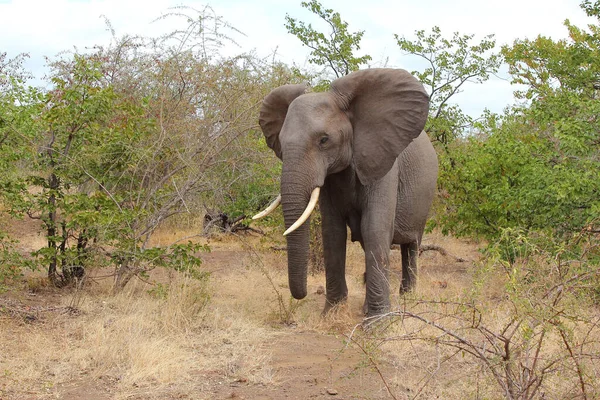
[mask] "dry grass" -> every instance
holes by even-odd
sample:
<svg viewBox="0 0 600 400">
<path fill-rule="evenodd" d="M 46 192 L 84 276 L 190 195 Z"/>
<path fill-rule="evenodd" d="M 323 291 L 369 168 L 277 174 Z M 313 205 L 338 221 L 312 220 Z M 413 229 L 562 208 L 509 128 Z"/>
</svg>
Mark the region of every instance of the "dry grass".
<svg viewBox="0 0 600 400">
<path fill-rule="evenodd" d="M 207 243 L 206 238 L 202 237 L 203 230 L 201 213 L 198 215 L 182 214 L 169 219 L 160 225 L 160 227 L 153 233 L 149 242 L 149 246 L 167 246 L 172 244 L 177 241 L 185 241 L 190 240 L 194 242 Z"/>
<path fill-rule="evenodd" d="M 254 325 L 238 314 L 219 307 L 206 307 L 209 294 L 205 284 L 179 276 L 171 282 L 167 293 L 161 299 L 147 293 L 140 283 L 134 284 L 125 292 L 115 296 L 108 295 L 108 289 L 99 289 L 85 295 L 74 315 L 64 312 L 48 316 L 39 322 L 27 323 L 12 319 L 2 320 L 3 328 L 0 332 L 0 363 L 2 371 L 0 378 L 0 398 L 12 396 L 19 398 L 25 393 L 41 396 L 56 394 L 62 384 L 86 378 L 92 381 L 102 379 L 115 383 L 115 398 L 123 398 L 132 395 L 148 398 L 176 384 L 177 390 L 185 392 L 198 386 L 198 374 L 210 371 L 223 376 L 243 379 L 255 383 L 270 383 L 273 378 L 267 355 L 260 347 L 269 336 L 263 327 Z M 72 302 L 72 298 L 66 297 L 60 300 L 64 306 Z"/>
</svg>

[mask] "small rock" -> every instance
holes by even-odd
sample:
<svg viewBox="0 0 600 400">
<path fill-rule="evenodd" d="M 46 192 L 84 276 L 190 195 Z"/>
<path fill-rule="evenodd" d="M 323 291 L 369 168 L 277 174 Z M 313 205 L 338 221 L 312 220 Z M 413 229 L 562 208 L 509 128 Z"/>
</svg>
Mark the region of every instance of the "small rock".
<svg viewBox="0 0 600 400">
<path fill-rule="evenodd" d="M 325 289 L 321 284 L 317 289 L 316 294 L 321 295 L 323 295 L 325 293 Z"/>
<path fill-rule="evenodd" d="M 338 394 L 338 391 L 334 389 L 329 388 L 328 390 L 327 388 L 327 393 L 330 395 L 334 396 Z"/>
</svg>

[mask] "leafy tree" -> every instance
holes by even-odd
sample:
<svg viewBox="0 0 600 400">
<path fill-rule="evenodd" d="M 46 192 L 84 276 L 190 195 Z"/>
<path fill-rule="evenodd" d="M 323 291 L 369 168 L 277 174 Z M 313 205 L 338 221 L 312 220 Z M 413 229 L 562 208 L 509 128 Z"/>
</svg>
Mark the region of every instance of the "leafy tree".
<svg viewBox="0 0 600 400">
<path fill-rule="evenodd" d="M 443 216 L 443 225 L 449 230 L 460 235 L 480 236 L 492 240 L 497 239 L 506 228 L 520 228 L 530 235 L 543 232 L 556 243 L 572 243 L 574 237 L 583 232 L 593 236 L 598 234 L 600 206 L 600 160 L 599 156 L 600 128 L 597 116 L 600 111 L 597 84 L 599 75 L 600 47 L 600 27 L 592 24 L 587 31 L 565 22 L 570 38 L 557 41 L 541 36 L 533 40 L 518 40 L 511 46 L 505 46 L 502 51 L 515 83 L 527 85 L 518 95 L 530 101 L 528 105 L 508 111 L 504 116 L 488 115 L 480 126 L 480 135 L 471 138 L 453 155 L 458 167 L 448 181 L 447 213 Z M 592 15 L 599 17 L 587 1 L 581 5 Z"/>
<path fill-rule="evenodd" d="M 30 157 L 34 149 L 35 123 L 33 116 L 39 112 L 41 105 L 41 95 L 38 90 L 26 86 L 26 81 L 30 76 L 23 68 L 23 63 L 28 54 L 21 54 L 9 59 L 6 53 L 0 53 L 0 198 L 3 203 L 15 201 L 26 187 L 20 178 L 24 167 L 31 161 Z M 22 267 L 34 269 L 35 265 L 25 258 L 17 249 L 18 240 L 11 237 L 6 233 L 4 223 L 0 228 L 0 291 L 3 283 L 21 275 Z M 11 213 L 10 207 L 2 207 L 0 214 L 4 217 L 9 216 L 18 217 L 18 214 Z"/>
<path fill-rule="evenodd" d="M 503 52 L 516 82 L 526 84 L 528 88 L 518 94 L 531 100 L 531 105 L 522 112 L 530 131 L 530 136 L 543 143 L 546 151 L 539 151 L 531 155 L 546 167 L 542 174 L 547 178 L 541 182 L 550 181 L 546 188 L 546 202 L 551 209 L 535 211 L 546 211 L 548 220 L 562 235 L 569 235 L 591 224 L 598 223 L 597 218 L 600 207 L 600 149 L 600 126 L 597 116 L 600 109 L 598 94 L 600 79 L 600 26 L 591 24 L 588 31 L 575 27 L 567 19 L 565 23 L 570 38 L 556 41 L 540 36 L 534 40 L 518 40 L 510 47 L 504 47 Z M 583 2 L 581 6 L 589 15 L 599 19 L 600 13 L 590 2 Z"/>
<path fill-rule="evenodd" d="M 494 35 L 488 35 L 478 43 L 473 43 L 474 35 L 462 35 L 455 31 L 451 39 L 444 38 L 439 27 L 434 26 L 429 34 L 424 30 L 415 31 L 416 40 L 409 40 L 396 34 L 395 38 L 400 49 L 405 52 L 423 59 L 426 63 L 423 71 L 413 71 L 414 75 L 429 89 L 430 105 L 430 115 L 426 129 L 432 139 L 439 142 L 446 147 L 452 141 L 465 132 L 473 123 L 473 118 L 467 115 L 456 105 L 451 103 L 452 97 L 461 92 L 466 82 L 483 83 L 492 75 L 498 72 L 502 58 L 497 54 L 492 52 L 495 46 Z"/>
<path fill-rule="evenodd" d="M 339 78 L 359 69 L 359 67 L 372 59 L 369 55 L 355 57 L 355 52 L 359 50 L 364 31 L 352 33 L 348 32 L 348 23 L 342 20 L 340 14 L 331 9 L 324 8 L 317 0 L 312 0 L 308 2 L 302 2 L 301 5 L 316 15 L 327 24 L 330 32 L 328 36 L 316 30 L 311 23 L 307 25 L 303 22 L 293 18 L 286 14 L 286 27 L 288 32 L 298 37 L 303 44 L 311 49 L 309 61 L 315 65 L 328 67 L 335 77 Z M 326 87 L 330 81 L 325 80 L 319 86 Z"/>
<path fill-rule="evenodd" d="M 1 120 L 12 121 L 5 140 L 20 141 L 16 147 L 26 168 L 12 180 L 13 191 L 2 193 L 7 209 L 15 216 L 27 215 L 42 221 L 48 245 L 32 254 L 48 268 L 48 276 L 56 286 L 65 286 L 83 275 L 90 266 L 113 265 L 116 271 L 115 289 L 123 288 L 134 276 L 142 275 L 156 267 L 170 267 L 201 278 L 199 250 L 207 250 L 184 237 L 166 246 L 156 246 L 152 241 L 153 235 L 165 222 L 181 214 L 195 214 L 220 203 L 229 194 L 235 195 L 228 201 L 240 203 L 231 188 L 244 182 L 255 183 L 256 196 L 266 203 L 272 194 L 272 184 L 261 186 L 264 176 L 249 174 L 245 166 L 268 151 L 258 130 L 256 118 L 260 101 L 272 88 L 292 79 L 293 73 L 279 65 L 271 65 L 246 55 L 230 58 L 222 58 L 217 51 L 228 38 L 219 31 L 221 21 L 206 10 L 187 16 L 188 9 L 179 8 L 169 17 L 186 19 L 191 27 L 156 38 L 132 37 L 115 38 L 108 47 L 97 46 L 89 53 L 62 57 L 51 64 L 52 90 L 16 107 L 13 98 L 2 97 Z M 28 93 L 21 84 L 14 93 Z M 201 29 L 208 22 L 215 30 Z M 274 165 L 273 161 L 264 165 L 266 170 Z"/>
<path fill-rule="evenodd" d="M 41 111 L 40 130 L 44 136 L 42 145 L 33 174 L 28 177 L 28 183 L 42 189 L 37 194 L 25 195 L 28 215 L 41 219 L 46 231 L 48 245 L 37 253 L 48 264 L 48 276 L 57 287 L 70 283 L 74 278 L 83 276 L 88 242 L 96 237 L 94 230 L 94 214 L 106 206 L 104 199 L 82 189 L 89 179 L 88 165 L 89 157 L 97 154 L 103 144 L 99 139 L 107 139 L 106 132 L 116 128 L 111 123 L 114 109 L 119 107 L 112 88 L 100 85 L 101 67 L 100 61 L 75 55 L 67 75 L 53 77 L 54 89 L 47 93 L 44 100 L 46 107 Z M 71 237 L 77 244 L 72 248 L 68 246 Z"/>
</svg>

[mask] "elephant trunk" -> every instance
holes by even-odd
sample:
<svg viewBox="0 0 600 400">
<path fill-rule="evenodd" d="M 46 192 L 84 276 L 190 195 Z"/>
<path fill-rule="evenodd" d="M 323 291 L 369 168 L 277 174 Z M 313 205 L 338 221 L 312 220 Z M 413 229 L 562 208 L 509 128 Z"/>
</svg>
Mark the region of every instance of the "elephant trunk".
<svg viewBox="0 0 600 400">
<path fill-rule="evenodd" d="M 282 173 L 281 188 L 281 201 L 286 229 L 293 225 L 301 216 L 307 206 L 311 193 L 315 186 L 312 179 L 307 174 L 308 169 L 299 167 L 297 163 L 294 168 L 288 168 L 285 162 Z M 307 277 L 309 253 L 309 231 L 310 219 L 309 219 L 295 230 L 287 235 L 288 271 L 289 286 L 292 296 L 297 299 L 301 299 L 307 296 Z"/>
</svg>

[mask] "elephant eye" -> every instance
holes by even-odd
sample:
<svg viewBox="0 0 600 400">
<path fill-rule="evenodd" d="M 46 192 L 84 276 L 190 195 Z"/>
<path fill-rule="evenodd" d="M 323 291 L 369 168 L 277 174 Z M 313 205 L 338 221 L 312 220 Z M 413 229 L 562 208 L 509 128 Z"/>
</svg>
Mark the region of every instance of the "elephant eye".
<svg viewBox="0 0 600 400">
<path fill-rule="evenodd" d="M 320 140 L 320 144 L 324 144 L 330 139 L 326 136 L 322 137 Z"/>
</svg>

